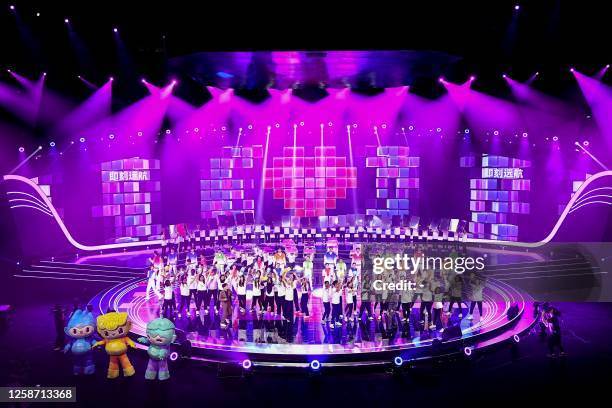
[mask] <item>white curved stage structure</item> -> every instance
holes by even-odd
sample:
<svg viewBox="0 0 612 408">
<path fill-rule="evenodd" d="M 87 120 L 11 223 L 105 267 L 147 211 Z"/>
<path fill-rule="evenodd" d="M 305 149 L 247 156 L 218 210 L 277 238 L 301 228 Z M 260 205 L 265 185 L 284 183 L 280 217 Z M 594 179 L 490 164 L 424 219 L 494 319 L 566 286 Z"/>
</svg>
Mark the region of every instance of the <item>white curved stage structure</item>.
<svg viewBox="0 0 612 408">
<path fill-rule="evenodd" d="M 93 245 L 86 245 L 79 242 L 73 237 L 50 200 L 38 184 L 25 177 L 16 175 L 6 175 L 2 178 L 6 181 L 11 180 L 21 182 L 33 189 L 39 196 L 38 198 L 29 193 L 21 191 L 8 191 L 10 208 L 29 208 L 40 212 L 55 219 L 66 238 L 75 248 L 85 251 L 97 251 L 161 245 L 161 240 L 141 241 L 124 243 Z M 536 248 L 551 242 L 567 217 L 576 211 L 588 205 L 612 205 L 612 194 L 604 194 L 612 191 L 612 187 L 601 187 L 586 191 L 589 186 L 597 180 L 612 176 L 612 171 L 608 170 L 594 174 L 582 183 L 580 187 L 573 195 L 549 234 L 541 240 L 536 242 L 522 242 L 469 238 L 464 238 L 461 242 L 480 244 L 509 246 L 513 247 Z M 590 194 L 597 191 L 599 194 Z"/>
</svg>

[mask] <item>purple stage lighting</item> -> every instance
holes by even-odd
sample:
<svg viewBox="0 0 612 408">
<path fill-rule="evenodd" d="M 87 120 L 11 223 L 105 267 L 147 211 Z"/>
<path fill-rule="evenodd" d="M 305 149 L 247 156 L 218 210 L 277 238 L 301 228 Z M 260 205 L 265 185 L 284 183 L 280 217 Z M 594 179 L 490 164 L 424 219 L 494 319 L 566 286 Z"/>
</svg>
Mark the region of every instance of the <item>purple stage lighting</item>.
<svg viewBox="0 0 612 408">
<path fill-rule="evenodd" d="M 570 72 L 574 73 L 575 71 L 576 70 L 572 67 L 568 70 L 570 70 Z"/>
<path fill-rule="evenodd" d="M 519 343 L 520 342 L 520 338 L 519 335 L 515 334 L 514 334 L 512 338 L 514 339 L 512 340 L 516 343 Z"/>
<path fill-rule="evenodd" d="M 83 137 L 82 137 L 78 140 L 82 143 L 83 143 L 87 140 Z"/>
<path fill-rule="evenodd" d="M 444 78 L 443 77 L 439 77 L 438 80 L 441 84 L 442 83 L 444 82 Z"/>
<path fill-rule="evenodd" d="M 584 140 L 586 141 L 583 141 L 583 145 L 587 147 L 590 145 L 588 144 L 590 144 L 588 140 Z"/>
<path fill-rule="evenodd" d="M 507 79 L 507 75 L 504 73 L 503 75 L 502 73 L 502 78 Z"/>
<path fill-rule="evenodd" d="M 49 143 L 50 147 L 55 147 L 56 146 L 55 142 L 52 141 Z"/>
<path fill-rule="evenodd" d="M 470 81 L 473 81 L 477 78 L 473 75 L 469 77 Z"/>
<path fill-rule="evenodd" d="M 400 366 L 403 364 L 403 358 L 400 356 L 398 356 L 394 358 L 394 364 L 399 367 Z"/>
<path fill-rule="evenodd" d="M 19 147 L 18 150 L 21 154 L 22 153 L 25 151 L 25 148 L 23 147 Z"/>
<path fill-rule="evenodd" d="M 174 352 L 170 353 L 169 357 L 171 361 L 176 361 L 178 359 L 179 355 L 177 352 Z"/>
<path fill-rule="evenodd" d="M 248 370 L 252 367 L 252 363 L 251 360 L 247 359 L 245 359 L 244 361 L 243 359 L 242 365 L 243 369 Z"/>
<path fill-rule="evenodd" d="M 469 357 L 470 356 L 472 355 L 472 350 L 473 352 L 472 348 L 468 347 L 465 347 L 464 350 L 463 349 L 465 355 Z"/>
<path fill-rule="evenodd" d="M 559 140 L 558 136 L 553 136 L 552 140 L 554 141 L 558 141 Z"/>
</svg>

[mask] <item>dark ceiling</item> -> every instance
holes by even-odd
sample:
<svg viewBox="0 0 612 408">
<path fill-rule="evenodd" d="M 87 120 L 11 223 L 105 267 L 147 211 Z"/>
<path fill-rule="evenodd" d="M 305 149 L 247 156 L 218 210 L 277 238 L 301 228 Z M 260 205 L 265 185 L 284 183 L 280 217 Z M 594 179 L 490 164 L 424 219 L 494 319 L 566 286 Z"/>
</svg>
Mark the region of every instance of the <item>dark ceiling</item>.
<svg viewBox="0 0 612 408">
<path fill-rule="evenodd" d="M 411 92 L 434 94 L 440 90 L 436 80 L 440 74 L 452 81 L 462 82 L 473 73 L 480 79 L 475 86 L 495 93 L 503 88 L 502 71 L 522 81 L 537 71 L 541 73 L 537 86 L 551 93 L 564 93 L 564 88 L 574 83 L 567 69 L 572 66 L 590 75 L 611 61 L 606 2 L 535 1 L 443 2 L 421 2 L 417 5 L 386 2 L 371 3 L 335 2 L 335 6 L 306 2 L 299 4 L 182 2 L 42 2 L 17 0 L 0 6 L 0 35 L 4 38 L 0 58 L 0 81 L 11 81 L 5 70 L 9 68 L 32 78 L 48 71 L 47 86 L 79 99 L 89 92 L 75 77 L 80 75 L 96 84 L 104 83 L 111 75 L 116 78 L 115 97 L 130 102 L 146 92 L 138 82 L 142 76 L 159 85 L 176 76 L 186 85 L 194 84 L 253 89 L 313 86 L 336 87 L 349 85 L 359 88 L 411 85 Z M 204 96 L 182 86 L 185 97 L 196 102 Z M 334 52 L 345 50 L 388 50 L 384 52 Z"/>
</svg>

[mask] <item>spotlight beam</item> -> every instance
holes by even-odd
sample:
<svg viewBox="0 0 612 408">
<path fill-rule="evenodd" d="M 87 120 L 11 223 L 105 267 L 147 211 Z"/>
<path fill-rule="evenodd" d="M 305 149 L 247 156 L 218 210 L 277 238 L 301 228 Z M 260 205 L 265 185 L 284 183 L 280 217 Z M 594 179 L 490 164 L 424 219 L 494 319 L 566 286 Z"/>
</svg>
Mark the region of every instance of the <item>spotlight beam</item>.
<svg viewBox="0 0 612 408">
<path fill-rule="evenodd" d="M 606 171 L 610 170 L 599 160 L 591 153 L 578 142 L 575 142 L 575 145 L 578 147 L 588 155 L 599 165 Z"/>
<path fill-rule="evenodd" d="M 8 173 L 8 175 L 12 175 L 14 173 L 20 168 L 24 165 L 33 157 L 40 151 L 42 150 L 42 146 L 40 146 L 14 168 Z"/>
</svg>

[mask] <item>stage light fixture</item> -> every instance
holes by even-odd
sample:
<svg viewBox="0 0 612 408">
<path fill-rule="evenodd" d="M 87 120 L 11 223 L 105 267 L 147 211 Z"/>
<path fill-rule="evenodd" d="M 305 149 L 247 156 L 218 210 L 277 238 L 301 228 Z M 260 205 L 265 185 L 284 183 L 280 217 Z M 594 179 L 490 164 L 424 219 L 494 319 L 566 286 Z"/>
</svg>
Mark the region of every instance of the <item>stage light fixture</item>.
<svg viewBox="0 0 612 408">
<path fill-rule="evenodd" d="M 300 123 L 300 126 L 304 126 L 304 122 L 302 120 Z"/>
<path fill-rule="evenodd" d="M 250 124 L 246 127 L 250 130 L 254 129 L 253 128 L 253 125 Z"/>
<path fill-rule="evenodd" d="M 504 73 L 503 75 L 502 73 L 502 78 L 507 79 L 507 75 Z"/>
<path fill-rule="evenodd" d="M 67 18 L 65 18 L 64 21 L 66 24 L 69 24 L 69 19 Z"/>
<path fill-rule="evenodd" d="M 179 354 L 175 351 L 171 353 L 170 353 L 169 357 L 171 361 L 175 361 L 178 360 Z"/>
<path fill-rule="evenodd" d="M 469 77 L 470 81 L 473 81 L 477 78 L 473 75 Z"/>
<path fill-rule="evenodd" d="M 165 132 L 165 134 L 169 135 L 170 133 L 171 135 L 171 130 L 170 129 L 166 129 Z"/>
<path fill-rule="evenodd" d="M 500 131 L 497 130 L 493 131 L 493 135 L 497 136 L 498 134 L 499 136 L 499 132 Z"/>
<path fill-rule="evenodd" d="M 558 141 L 559 140 L 558 136 L 553 136 L 552 140 L 554 141 Z"/>
<path fill-rule="evenodd" d="M 397 356 L 394 358 L 394 362 L 395 366 L 399 367 L 400 366 L 403 364 L 403 358 L 401 356 Z"/>
<path fill-rule="evenodd" d="M 521 135 L 525 138 L 529 137 L 528 136 L 528 133 L 526 132 L 525 132 Z"/>
<path fill-rule="evenodd" d="M 199 132 L 199 128 L 197 126 L 195 129 L 194 127 L 194 132 L 197 133 Z"/>
<path fill-rule="evenodd" d="M 331 122 L 328 122 L 328 126 L 331 127 L 333 126 L 333 122 L 329 121 Z"/>
<path fill-rule="evenodd" d="M 535 72 L 535 74 L 533 75 L 538 76 L 539 74 L 539 72 Z"/>
<path fill-rule="evenodd" d="M 144 78 L 142 78 L 141 81 L 143 84 L 147 83 L 146 79 Z"/>
<path fill-rule="evenodd" d="M 589 144 L 590 144 L 588 140 L 584 140 L 586 141 L 583 141 L 583 145 L 585 146 L 589 146 Z"/>
<path fill-rule="evenodd" d="M 83 137 L 82 137 L 78 140 L 82 143 L 83 143 L 87 140 Z"/>
<path fill-rule="evenodd" d="M 113 138 L 114 140 L 115 136 L 114 134 L 110 134 L 109 133 L 108 138 L 112 140 Z"/>
<path fill-rule="evenodd" d="M 246 359 L 242 361 L 242 365 L 243 369 L 248 370 L 250 370 L 252 366 L 252 364 L 251 360 L 247 359 Z"/>
<path fill-rule="evenodd" d="M 278 124 L 277 122 L 275 125 L 276 128 L 279 128 L 280 126 L 279 122 Z"/>
<path fill-rule="evenodd" d="M 117 28 L 113 28 L 113 32 L 116 33 L 118 33 L 118 29 Z"/>
<path fill-rule="evenodd" d="M 438 127 L 437 129 L 436 127 L 436 132 L 439 132 L 437 133 L 441 132 L 442 129 Z"/>
<path fill-rule="evenodd" d="M 514 334 L 512 338 L 515 343 L 519 343 L 520 342 L 520 338 L 518 334 Z"/>
<path fill-rule="evenodd" d="M 469 357 L 470 356 L 471 356 L 473 351 L 471 347 L 465 347 L 463 350 L 464 354 Z"/>
<path fill-rule="evenodd" d="M 8 74 L 9 73 L 12 73 L 11 69 L 7 69 Z"/>
<path fill-rule="evenodd" d="M 439 77 L 438 81 L 441 83 L 445 82 L 444 81 L 444 78 L 443 77 Z"/>
<path fill-rule="evenodd" d="M 37 12 L 36 15 L 38 18 L 40 16 L 40 12 Z"/>
<path fill-rule="evenodd" d="M 570 69 L 570 72 L 574 73 L 575 71 L 575 70 L 572 66 Z"/>
<path fill-rule="evenodd" d="M 353 128 L 357 128 L 358 127 L 357 123 L 354 123 L 353 126 Z"/>
<path fill-rule="evenodd" d="M 227 130 L 226 126 L 222 126 L 221 129 L 222 131 L 226 131 Z"/>
<path fill-rule="evenodd" d="M 313 360 L 310 362 L 310 366 L 311 370 L 316 371 L 318 371 L 321 367 L 321 363 L 317 360 Z"/>
<path fill-rule="evenodd" d="M 143 134 L 143 132 L 142 131 L 138 131 L 137 134 L 137 136 L 142 136 Z"/>
<path fill-rule="evenodd" d="M 15 6 L 14 5 L 10 5 L 10 9 L 13 10 L 15 10 Z"/>
<path fill-rule="evenodd" d="M 19 147 L 18 150 L 21 154 L 22 153 L 25 151 L 25 148 L 23 147 Z"/>
<path fill-rule="evenodd" d="M 110 76 L 112 77 L 109 77 L 109 81 L 112 81 L 110 82 L 114 81 L 114 77 Z"/>
<path fill-rule="evenodd" d="M 515 11 L 516 10 L 519 10 L 520 8 L 520 4 L 519 6 L 518 4 L 514 6 Z"/>
<path fill-rule="evenodd" d="M 55 147 L 56 146 L 55 142 L 52 141 L 49 143 L 50 147 Z"/>
<path fill-rule="evenodd" d="M 465 134 L 469 134 L 470 133 L 470 129 L 465 129 L 464 132 Z"/>
<path fill-rule="evenodd" d="M 409 131 L 410 131 L 414 130 L 414 126 L 411 125 L 408 127 Z"/>
<path fill-rule="evenodd" d="M 385 124 L 383 124 L 381 125 L 382 129 L 386 129 L 387 125 Z"/>
</svg>

